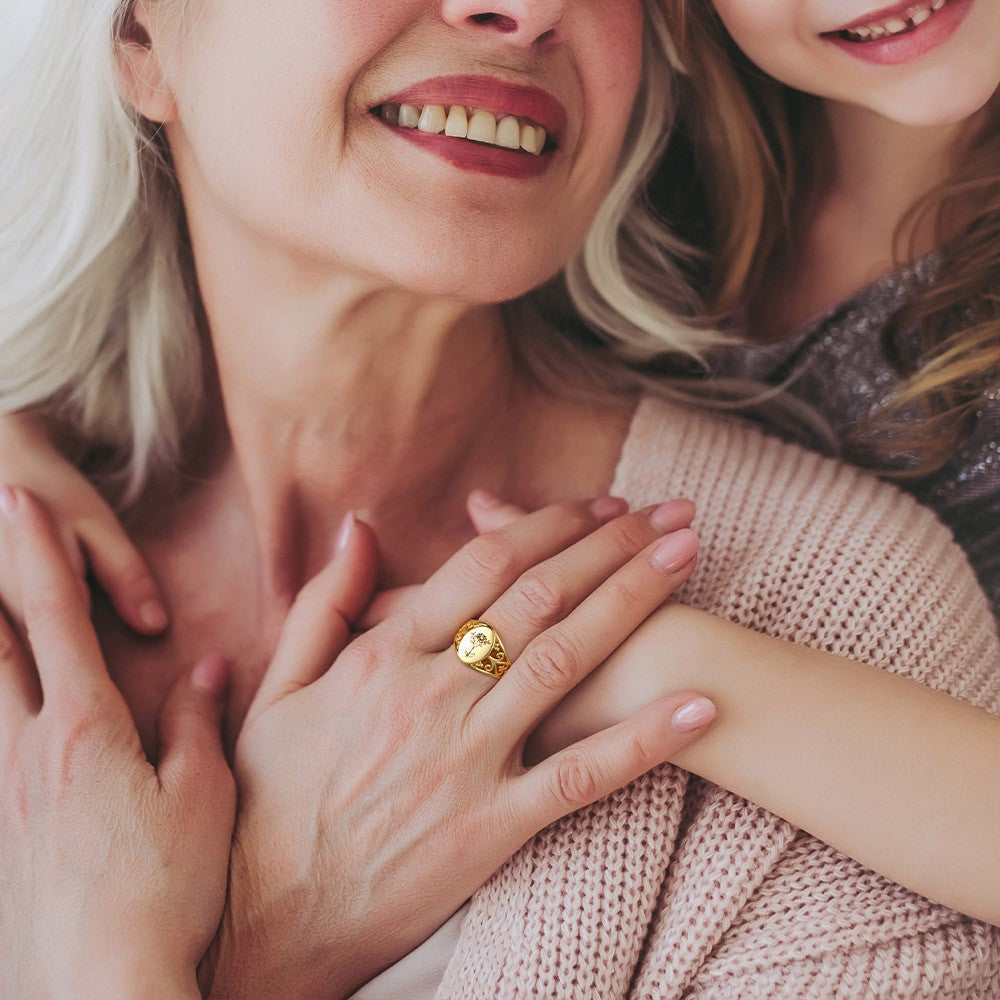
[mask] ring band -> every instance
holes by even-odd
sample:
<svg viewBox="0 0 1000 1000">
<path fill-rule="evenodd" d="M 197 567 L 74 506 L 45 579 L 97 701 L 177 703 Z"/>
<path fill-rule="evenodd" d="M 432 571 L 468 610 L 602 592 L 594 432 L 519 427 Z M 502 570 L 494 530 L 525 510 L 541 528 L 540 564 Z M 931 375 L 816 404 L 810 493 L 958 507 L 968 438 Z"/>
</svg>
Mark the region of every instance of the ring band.
<svg viewBox="0 0 1000 1000">
<path fill-rule="evenodd" d="M 512 665 L 497 631 L 485 622 L 473 619 L 463 624 L 455 634 L 454 645 L 456 653 L 461 662 L 472 669 L 496 679 L 500 679 Z"/>
</svg>

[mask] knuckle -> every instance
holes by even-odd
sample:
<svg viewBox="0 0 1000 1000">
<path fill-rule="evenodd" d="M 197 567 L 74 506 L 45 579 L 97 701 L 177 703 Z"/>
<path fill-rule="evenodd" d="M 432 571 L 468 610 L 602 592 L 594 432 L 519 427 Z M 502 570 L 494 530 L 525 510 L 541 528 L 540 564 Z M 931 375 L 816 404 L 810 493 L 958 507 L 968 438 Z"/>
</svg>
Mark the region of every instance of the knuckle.
<svg viewBox="0 0 1000 1000">
<path fill-rule="evenodd" d="M 517 571 L 518 560 L 516 547 L 509 535 L 502 531 L 492 531 L 484 534 L 471 541 L 463 550 L 463 554 L 466 570 L 473 579 L 483 581 L 490 585 L 504 585 Z"/>
<path fill-rule="evenodd" d="M 349 663 L 353 674 L 360 686 L 370 683 L 377 675 L 381 666 L 381 654 L 379 645 L 367 636 L 363 636 L 352 643 L 346 653 L 342 655 L 340 662 Z"/>
<path fill-rule="evenodd" d="M 517 611 L 520 618 L 528 623 L 537 627 L 545 627 L 563 619 L 567 609 L 567 598 L 564 585 L 552 572 L 537 570 L 522 577 L 518 584 L 516 600 L 518 605 Z"/>
<path fill-rule="evenodd" d="M 626 578 L 614 578 L 611 582 L 614 597 L 615 605 L 622 610 L 626 617 L 636 612 L 646 613 L 648 602 L 641 590 L 637 588 L 635 582 Z"/>
<path fill-rule="evenodd" d="M 579 677 L 581 666 L 581 657 L 571 640 L 561 635 L 547 633 L 540 637 L 525 651 L 519 668 L 525 682 L 529 687 L 547 694 L 564 692 L 574 686 Z"/>
<path fill-rule="evenodd" d="M 630 558 L 642 550 L 652 537 L 637 516 L 629 516 L 613 520 L 603 528 L 607 536 L 616 549 L 626 558 Z"/>
<path fill-rule="evenodd" d="M 595 801 L 599 794 L 599 784 L 594 762 L 590 755 L 580 749 L 566 753 L 558 762 L 555 772 L 554 783 L 554 795 L 558 806 L 572 810 Z"/>
</svg>

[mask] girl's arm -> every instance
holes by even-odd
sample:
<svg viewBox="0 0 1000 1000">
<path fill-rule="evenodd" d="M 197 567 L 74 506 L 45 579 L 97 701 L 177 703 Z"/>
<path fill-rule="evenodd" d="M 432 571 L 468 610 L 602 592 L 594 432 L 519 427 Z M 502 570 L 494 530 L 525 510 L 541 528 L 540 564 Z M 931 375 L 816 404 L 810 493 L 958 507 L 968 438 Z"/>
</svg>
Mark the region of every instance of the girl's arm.
<svg viewBox="0 0 1000 1000">
<path fill-rule="evenodd" d="M 43 421 L 25 415 L 9 414 L 0 417 L 0 481 L 28 489 L 46 505 L 58 527 L 62 545 L 79 580 L 81 592 L 90 601 L 85 579 L 89 574 L 107 594 L 122 620 L 140 634 L 156 635 L 168 626 L 168 613 L 160 590 L 141 555 L 129 539 L 112 510 L 90 483 L 57 450 Z M 12 589 L 12 581 L 6 573 L 0 579 L 0 601 L 7 610 L 19 617 L 20 601 Z M 2 544 L 0 540 L 1 565 L 10 565 Z"/>
<path fill-rule="evenodd" d="M 1000 721 L 984 711 L 911 680 L 843 657 L 773 638 L 681 605 L 670 605 L 649 618 L 598 671 L 567 696 L 536 733 L 530 752 L 542 758 L 587 733 L 633 714 L 636 708 L 672 690 L 691 688 L 704 692 L 718 707 L 718 722 L 701 740 L 673 757 L 673 762 L 777 814 L 868 867 L 910 889 L 968 915 L 1000 926 Z M 470 498 L 469 511 L 480 530 L 494 528 L 523 512 L 479 491 Z"/>
<path fill-rule="evenodd" d="M 1000 926 L 1000 720 L 982 710 L 909 679 L 827 653 L 766 636 L 681 605 L 671 605 L 652 617 L 595 673 L 570 694 L 538 730 L 531 752 L 542 757 L 589 732 L 631 715 L 637 707 L 680 687 L 702 690 L 719 708 L 716 725 L 699 741 L 672 758 L 673 762 L 771 811 L 895 882 L 968 915 Z"/>
</svg>

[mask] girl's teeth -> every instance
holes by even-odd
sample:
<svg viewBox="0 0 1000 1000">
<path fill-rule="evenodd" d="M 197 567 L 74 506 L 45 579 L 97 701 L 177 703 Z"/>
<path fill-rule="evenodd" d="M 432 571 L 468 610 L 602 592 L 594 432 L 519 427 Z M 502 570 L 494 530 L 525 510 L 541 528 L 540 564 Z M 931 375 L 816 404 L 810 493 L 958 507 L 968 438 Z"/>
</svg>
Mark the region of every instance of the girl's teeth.
<svg viewBox="0 0 1000 1000">
<path fill-rule="evenodd" d="M 839 32 L 840 36 L 851 41 L 863 41 L 878 40 L 894 36 L 912 30 L 925 22 L 946 4 L 948 0 L 931 0 L 921 5 L 915 5 L 909 8 L 902 17 L 894 16 L 882 23 L 848 29 Z"/>
<path fill-rule="evenodd" d="M 422 108 L 410 103 L 380 105 L 377 111 L 380 118 L 388 124 L 404 128 L 415 128 L 422 132 L 433 134 L 445 134 L 451 137 L 492 145 L 511 150 L 521 150 L 537 156 L 543 152 L 547 137 L 545 129 L 530 122 L 523 122 L 511 114 L 498 119 L 493 113 L 480 109 L 470 111 L 457 104 L 447 109 L 442 105 L 427 105 Z"/>
</svg>

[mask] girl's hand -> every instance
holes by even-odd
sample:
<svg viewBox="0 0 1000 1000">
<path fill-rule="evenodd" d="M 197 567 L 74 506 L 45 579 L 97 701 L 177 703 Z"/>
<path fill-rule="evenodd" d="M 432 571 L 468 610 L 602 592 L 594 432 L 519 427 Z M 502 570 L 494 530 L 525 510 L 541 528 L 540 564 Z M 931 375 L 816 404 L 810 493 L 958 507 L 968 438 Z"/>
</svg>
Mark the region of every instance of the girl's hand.
<svg viewBox="0 0 1000 1000">
<path fill-rule="evenodd" d="M 682 692 L 660 700 L 621 724 L 585 739 L 529 769 L 522 762 L 526 737 L 563 697 L 684 581 L 693 568 L 697 539 L 685 526 L 691 506 L 683 502 L 618 517 L 603 526 L 583 503 L 550 507 L 470 542 L 384 622 L 349 644 L 350 622 L 369 599 L 371 575 L 360 589 L 351 583 L 349 568 L 365 564 L 373 541 L 364 525 L 355 525 L 337 559 L 300 593 L 236 746 L 235 766 L 242 794 L 231 863 L 230 892 L 213 966 L 202 977 L 215 997 L 345 996 L 426 938 L 531 835 L 560 817 L 606 795 L 689 745 L 712 716 L 702 716 L 693 732 L 671 722 L 692 697 Z M 474 616 L 496 626 L 514 666 L 497 682 L 460 663 L 452 644 L 456 628 Z"/>
<path fill-rule="evenodd" d="M 168 626 L 168 615 L 161 592 L 139 552 L 129 539 L 113 511 L 83 475 L 57 451 L 41 423 L 22 416 L 7 415 L 0 417 L 0 481 L 18 484 L 34 493 L 45 505 L 55 522 L 64 551 L 78 579 L 81 592 L 90 602 L 86 579 L 88 572 L 109 597 L 117 613 L 128 626 L 141 634 L 156 635 Z M 15 618 L 21 618 L 21 602 L 9 574 L 0 570 L 0 600 Z M 0 567 L 11 566 L 11 561 L 0 543 Z"/>
<path fill-rule="evenodd" d="M 223 757 L 219 732 L 220 698 L 226 682 L 226 664 L 217 657 L 204 659 L 178 681 L 164 705 L 160 721 L 160 762 L 156 769 L 146 759 L 127 706 L 111 681 L 60 539 L 40 504 L 24 491 L 0 488 L 0 521 L 12 572 L 19 582 L 33 662 L 7 622 L 0 616 L 0 949 L 0 997 L 198 997 L 195 968 L 216 931 L 224 903 L 229 852 L 235 808 L 235 785 Z"/>
</svg>

